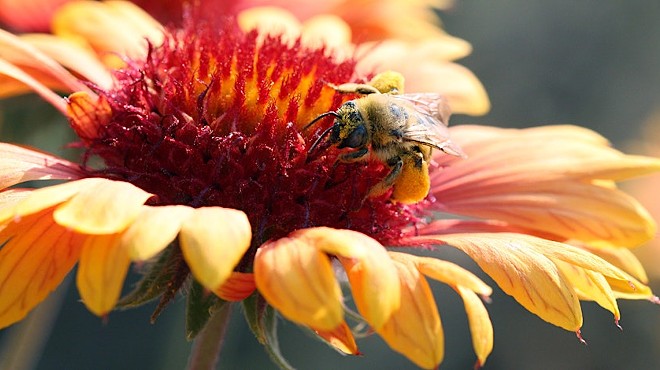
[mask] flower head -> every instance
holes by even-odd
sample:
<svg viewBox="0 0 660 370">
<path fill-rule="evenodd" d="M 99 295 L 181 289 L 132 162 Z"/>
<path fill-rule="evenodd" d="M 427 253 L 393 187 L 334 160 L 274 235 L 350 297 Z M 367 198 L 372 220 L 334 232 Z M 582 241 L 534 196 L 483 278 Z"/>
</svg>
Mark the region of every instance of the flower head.
<svg viewBox="0 0 660 370">
<path fill-rule="evenodd" d="M 441 320 L 426 278 L 449 284 L 464 300 L 478 364 L 484 364 L 493 346 L 492 326 L 482 300 L 492 289 L 473 274 L 452 263 L 383 248 L 449 245 L 462 250 L 523 306 L 550 323 L 578 333 L 582 324 L 581 300 L 593 300 L 620 318 L 616 298 L 653 298 L 641 271 L 622 247 L 634 247 L 652 236 L 656 226 L 638 202 L 616 188 L 615 181 L 660 169 L 660 160 L 622 154 L 593 132 L 566 125 L 514 131 L 469 125 L 445 130 L 447 112 L 440 114 L 438 134 L 446 136 L 432 156 L 428 144 L 395 144 L 367 161 L 366 154 L 378 152 L 374 135 L 398 138 L 403 135 L 395 130 L 379 132 L 373 113 L 386 108 L 406 118 L 414 111 L 383 103 L 404 87 L 400 79 L 394 90 L 368 79 L 380 70 L 360 73 L 360 56 L 337 58 L 329 49 L 308 46 L 302 39 L 244 29 L 235 17 L 188 19 L 180 27 L 162 28 L 151 20 L 130 26 L 153 38 L 126 41 L 128 46 L 101 63 L 95 53 L 112 45 L 91 42 L 79 67 L 50 59 L 41 44 L 2 33 L 2 40 L 9 47 L 0 64 L 0 72 L 44 96 L 67 116 L 85 154 L 79 165 L 25 148 L 3 143 L 0 169 L 0 239 L 5 243 L 0 252 L 0 327 L 23 319 L 78 262 L 77 284 L 84 304 L 101 317 L 117 306 L 131 306 L 160 298 L 155 317 L 181 288 L 189 285 L 189 337 L 195 337 L 216 305 L 242 300 L 248 322 L 261 343 L 275 349 L 273 310 L 302 325 L 345 354 L 359 353 L 347 319 L 354 305 L 360 317 L 393 348 L 422 368 L 435 368 L 445 355 Z M 340 105 L 364 103 L 360 94 L 341 92 L 346 82 L 357 82 L 383 96 L 366 111 L 365 131 L 359 136 L 327 119 L 309 127 L 319 115 L 333 115 L 341 124 Z M 131 261 L 145 261 L 145 277 L 133 292 L 120 300 L 121 289 Z M 480 94 L 460 93 L 446 97 L 452 109 L 484 105 Z M 9 188 L 28 180 L 72 180 L 37 190 Z M 133 19 L 150 18 L 124 2 L 109 4 L 119 14 L 140 14 Z M 62 101 L 47 85 L 74 92 Z M 352 305 L 344 296 L 342 281 L 351 288 Z M 81 84 L 63 65 L 90 81 Z M 101 158 L 102 165 L 93 166 L 90 158 Z M 95 9 L 107 3 L 84 3 Z M 213 292 L 215 297 L 197 293 L 202 290 Z"/>
</svg>

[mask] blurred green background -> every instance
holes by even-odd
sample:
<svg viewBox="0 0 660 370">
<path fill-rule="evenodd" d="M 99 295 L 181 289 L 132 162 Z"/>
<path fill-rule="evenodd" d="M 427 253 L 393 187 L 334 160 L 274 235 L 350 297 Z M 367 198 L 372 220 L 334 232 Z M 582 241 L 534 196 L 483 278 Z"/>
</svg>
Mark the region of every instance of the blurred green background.
<svg viewBox="0 0 660 370">
<path fill-rule="evenodd" d="M 452 10 L 441 14 L 447 32 L 472 42 L 475 52 L 461 62 L 473 70 L 485 85 L 492 101 L 492 112 L 483 118 L 453 116 L 453 123 L 476 123 L 510 127 L 524 127 L 556 123 L 573 123 L 596 129 L 620 148 L 639 137 L 639 126 L 659 107 L 660 96 L 660 2 L 639 0 L 627 1 L 566 0 L 544 1 L 507 0 L 497 1 L 458 1 Z M 511 298 L 496 290 L 488 307 L 495 330 L 495 347 L 485 369 L 653 369 L 660 364 L 660 308 L 648 302 L 620 301 L 623 333 L 614 324 L 611 314 L 592 303 L 583 303 L 585 321 L 582 332 L 589 346 L 581 345 L 572 333 L 547 324 L 522 308 Z M 46 342 L 41 357 L 33 359 L 38 370 L 65 369 L 183 369 L 191 345 L 184 340 L 183 299 L 179 298 L 162 315 L 155 325 L 148 324 L 153 306 L 111 314 L 106 322 L 89 313 L 80 302 L 72 283 L 60 288 L 64 302 L 51 331 L 42 325 L 31 331 Z M 359 342 L 363 357 L 344 358 L 308 336 L 292 323 L 281 320 L 280 331 L 283 352 L 294 366 L 301 369 L 398 369 L 415 368 L 409 361 L 387 348 L 376 335 Z M 27 143 L 60 155 L 72 156 L 72 151 L 61 146 L 71 134 L 66 123 L 57 112 L 34 96 L 0 101 L 0 133 L 3 141 Z M 462 302 L 451 289 L 435 284 L 436 295 L 446 334 L 446 355 L 440 369 L 471 369 L 475 361 Z M 222 353 L 222 369 L 270 369 L 274 367 L 245 324 L 239 309 L 235 311 Z M 494 285 L 467 257 L 451 250 L 441 250 L 438 256 L 460 262 Z M 0 350 L 15 342 L 15 333 L 27 326 L 27 321 L 0 332 Z M 660 291 L 660 282 L 652 282 L 655 291 Z"/>
</svg>

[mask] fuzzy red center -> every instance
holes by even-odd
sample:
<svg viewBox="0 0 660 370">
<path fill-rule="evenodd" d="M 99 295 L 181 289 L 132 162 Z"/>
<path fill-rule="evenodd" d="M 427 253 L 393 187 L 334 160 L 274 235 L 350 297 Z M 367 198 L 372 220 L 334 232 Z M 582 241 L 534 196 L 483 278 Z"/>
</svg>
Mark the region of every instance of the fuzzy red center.
<svg viewBox="0 0 660 370">
<path fill-rule="evenodd" d="M 268 38 L 260 42 L 256 33 L 243 33 L 231 19 L 212 24 L 190 25 L 171 33 L 162 46 L 151 49 L 145 61 L 134 61 L 125 69 L 116 73 L 117 86 L 114 90 L 98 92 L 112 109 L 107 122 L 102 122 L 94 137 L 81 136 L 89 154 L 100 156 L 106 164 L 100 175 L 125 180 L 157 195 L 152 205 L 182 204 L 195 207 L 218 206 L 239 209 L 247 214 L 252 225 L 255 247 L 268 239 L 281 237 L 299 228 L 322 226 L 353 229 L 370 235 L 383 242 L 398 237 L 401 227 L 417 221 L 413 207 L 392 204 L 386 198 L 364 199 L 370 188 L 384 177 L 388 169 L 378 162 L 347 164 L 337 162 L 338 148 L 327 148 L 308 159 L 308 150 L 323 128 L 333 125 L 331 119 L 322 120 L 318 125 L 303 132 L 302 128 L 319 114 L 332 110 L 351 97 L 335 92 L 328 84 L 340 84 L 354 79 L 354 61 L 335 62 L 326 50 L 310 50 L 297 43 L 289 44 L 277 38 Z"/>
</svg>

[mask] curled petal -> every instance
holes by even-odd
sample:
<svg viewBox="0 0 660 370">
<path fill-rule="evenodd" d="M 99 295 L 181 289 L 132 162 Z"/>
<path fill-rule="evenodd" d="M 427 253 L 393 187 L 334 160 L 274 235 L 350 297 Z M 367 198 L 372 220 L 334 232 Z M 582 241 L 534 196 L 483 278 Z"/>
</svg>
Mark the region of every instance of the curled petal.
<svg viewBox="0 0 660 370">
<path fill-rule="evenodd" d="M 90 95 L 84 92 L 77 92 L 70 95 L 67 100 L 66 112 L 73 128 L 82 139 L 89 140 L 95 139 L 99 136 L 99 131 L 105 124 L 109 122 L 112 113 L 111 108 L 105 97 L 102 96 L 95 99 Z"/>
<path fill-rule="evenodd" d="M 454 288 L 460 295 L 463 300 L 468 320 L 474 349 L 478 360 L 477 365 L 482 367 L 485 363 L 487 358 L 492 351 L 493 347 L 493 328 L 487 311 L 483 303 L 474 291 L 459 285 Z"/>
<path fill-rule="evenodd" d="M 389 252 L 393 259 L 402 262 L 414 264 L 420 272 L 426 276 L 450 285 L 463 299 L 470 327 L 474 349 L 480 366 L 484 364 L 493 347 L 493 330 L 488 313 L 481 300 L 477 295 L 488 296 L 492 293 L 492 289 L 472 273 L 453 263 L 434 258 L 417 256 L 404 253 Z"/>
<path fill-rule="evenodd" d="M 126 250 L 132 260 L 146 260 L 153 257 L 165 248 L 177 237 L 182 224 L 194 211 L 192 208 L 184 206 L 173 206 L 151 207 L 144 206 L 141 210 L 135 220 L 121 237 L 121 244 Z"/>
<path fill-rule="evenodd" d="M 357 345 L 350 329 L 346 322 L 343 322 L 334 329 L 330 331 L 314 330 L 314 332 L 336 350 L 344 354 L 355 355 L 359 354 Z"/>
<path fill-rule="evenodd" d="M 130 260 L 127 253 L 119 244 L 120 234 L 89 236 L 85 239 L 82 248 L 76 282 L 83 302 L 93 313 L 99 316 L 103 316 L 113 309 L 118 299 L 130 264 Z"/>
<path fill-rule="evenodd" d="M 229 278 L 217 289 L 213 292 L 221 298 L 227 301 L 240 301 L 246 298 L 252 294 L 256 288 L 254 275 L 251 273 L 232 272 Z"/>
<path fill-rule="evenodd" d="M 0 243 L 2 247 L 0 251 L 0 328 L 5 327 L 21 319 L 38 304 L 46 298 L 49 293 L 57 287 L 72 268 L 79 257 L 83 239 L 81 236 L 56 224 L 52 217 L 53 207 L 29 215 L 16 222 L 10 222 L 0 229 Z"/>
<path fill-rule="evenodd" d="M 204 207 L 193 210 L 195 212 L 183 222 L 179 236 L 182 251 L 185 259 L 189 266 L 194 277 L 205 287 L 210 290 L 215 290 L 229 278 L 233 270 L 249 247 L 251 240 L 251 228 L 246 215 L 241 211 L 217 207 Z"/>
<path fill-rule="evenodd" d="M 376 330 L 392 349 L 403 354 L 421 368 L 433 369 L 442 361 L 444 354 L 444 337 L 439 314 L 428 283 L 412 262 L 403 260 L 399 261 L 395 259 L 394 264 L 400 278 L 401 294 L 401 305 L 384 325 Z"/>
<path fill-rule="evenodd" d="M 294 237 L 288 237 L 265 243 L 259 248 L 255 257 L 254 266 L 254 275 L 256 284 L 260 292 L 272 306 L 276 308 L 283 316 L 291 320 L 311 327 L 321 331 L 334 331 L 343 321 L 342 294 L 334 273 L 330 259 L 322 250 L 309 243 L 305 239 Z"/>
<path fill-rule="evenodd" d="M 83 174 L 78 165 L 63 159 L 44 153 L 15 145 L 4 143 L 0 143 L 0 189 L 4 189 L 10 186 L 27 181 L 40 180 L 68 180 L 81 178 Z"/>
<path fill-rule="evenodd" d="M 390 258 L 383 246 L 375 240 L 361 233 L 353 231 L 320 227 L 300 230 L 292 234 L 292 237 L 304 239 L 306 243 L 326 252 L 338 256 L 346 271 L 357 308 L 369 324 L 378 329 L 400 305 L 400 296 L 398 276 Z"/>
<path fill-rule="evenodd" d="M 68 227 L 78 232 L 88 234 L 108 234 L 120 232 L 133 222 L 145 203 L 152 195 L 127 182 L 110 180 L 99 178 L 91 178 L 76 194 L 60 206 L 54 213 L 54 217 L 58 224 Z"/>
</svg>

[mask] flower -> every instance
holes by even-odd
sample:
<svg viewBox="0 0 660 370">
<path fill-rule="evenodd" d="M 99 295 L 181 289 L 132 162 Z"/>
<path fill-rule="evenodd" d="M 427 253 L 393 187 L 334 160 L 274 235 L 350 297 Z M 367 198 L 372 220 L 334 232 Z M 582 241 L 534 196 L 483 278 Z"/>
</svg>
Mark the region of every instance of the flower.
<svg viewBox="0 0 660 370">
<path fill-rule="evenodd" d="M 660 170 L 659 159 L 621 154 L 594 132 L 572 126 L 551 126 L 517 131 L 468 125 L 450 128 L 451 141 L 461 146 L 467 158 L 438 151 L 421 167 L 428 166 L 430 195 L 421 201 L 403 205 L 389 190 L 377 196 L 369 196 L 390 170 L 387 163 L 337 160 L 344 151 L 336 147 L 311 148 L 330 122 L 306 129 L 310 121 L 356 97 L 331 87 L 351 81 L 365 82 L 369 76 L 357 72 L 360 60 L 336 57 L 326 49 L 309 47 L 300 39 L 243 30 L 236 18 L 187 19 L 180 28 L 163 28 L 128 3 L 80 3 L 63 8 L 62 13 L 109 6 L 106 22 L 129 11 L 135 21 L 119 32 L 127 38 L 96 39 L 80 52 L 82 64 L 65 63 L 61 50 L 48 50 L 31 39 L 0 33 L 5 49 L 0 71 L 40 94 L 66 115 L 85 153 L 80 165 L 12 144 L 0 145 L 0 241 L 0 327 L 20 320 L 47 296 L 78 262 L 77 285 L 83 302 L 95 315 L 104 316 L 117 306 L 126 307 L 160 299 L 154 318 L 185 285 L 188 293 L 188 335 L 194 338 L 217 308 L 229 301 L 241 301 L 251 329 L 280 365 L 287 364 L 277 349 L 275 312 L 304 326 L 338 350 L 348 354 L 360 353 L 346 316 L 353 310 L 340 286 L 345 279 L 359 317 L 392 348 L 423 368 L 436 368 L 444 356 L 444 340 L 440 317 L 427 278 L 449 284 L 463 298 L 479 366 L 484 364 L 493 347 L 493 329 L 482 299 L 491 295 L 491 288 L 476 276 L 451 262 L 406 253 L 410 247 L 452 246 L 468 254 L 508 294 L 545 321 L 579 334 L 583 319 L 579 300 L 593 300 L 620 318 L 616 298 L 654 299 L 641 270 L 627 250 L 649 239 L 655 232 L 655 223 L 638 202 L 616 188 L 615 181 Z M 145 276 L 132 293 L 120 299 L 120 291 L 131 262 L 143 263 Z M 28 180 L 67 180 L 36 190 L 11 187 Z M 407 164 L 392 190 L 401 192 L 415 174 Z M 451 107 L 470 107 L 471 94 L 448 96 Z M 56 42 L 62 46 L 89 29 L 64 22 L 67 30 L 79 30 Z M 115 48 L 120 52 L 99 62 L 96 52 Z M 64 101 L 46 86 L 54 86 L 72 92 Z M 102 166 L 92 166 L 89 158 L 101 158 Z M 378 87 L 378 76 L 367 83 Z M 70 71 L 89 80 L 82 83 Z"/>
</svg>

